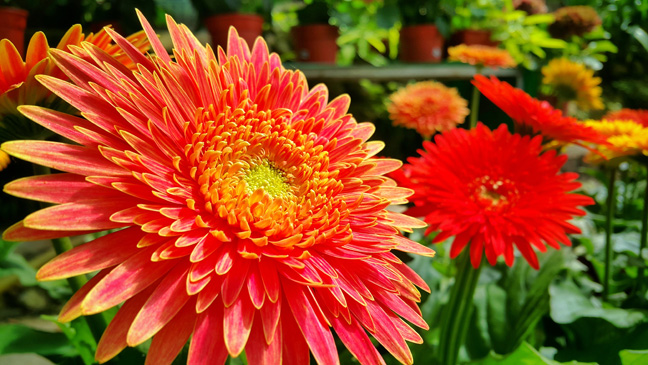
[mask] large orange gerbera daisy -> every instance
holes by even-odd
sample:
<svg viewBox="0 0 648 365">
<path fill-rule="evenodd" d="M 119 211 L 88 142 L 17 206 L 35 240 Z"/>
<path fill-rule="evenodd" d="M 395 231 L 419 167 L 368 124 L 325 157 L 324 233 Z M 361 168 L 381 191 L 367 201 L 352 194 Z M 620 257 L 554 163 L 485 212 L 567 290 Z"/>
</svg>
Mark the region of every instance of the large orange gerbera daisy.
<svg viewBox="0 0 648 365">
<path fill-rule="evenodd" d="M 492 76 L 488 78 L 477 74 L 472 82 L 480 91 L 485 96 L 516 122 L 516 130 L 523 133 L 528 131 L 531 135 L 540 134 L 544 137 L 545 142 L 554 141 L 561 144 L 572 143 L 582 145 L 586 143 L 606 143 L 606 137 L 580 122 L 574 118 L 563 116 L 561 111 L 553 108 L 548 102 L 535 99 L 522 90 L 515 87 Z"/>
<path fill-rule="evenodd" d="M 18 105 L 39 105 L 57 109 L 65 109 L 59 99 L 37 81 L 35 77 L 43 74 L 61 78 L 65 77 L 63 73 L 48 56 L 49 46 L 44 33 L 37 31 L 30 40 L 24 62 L 14 45 L 7 39 L 0 40 L 0 142 L 14 139 L 42 137 L 38 134 L 46 132 L 33 123 L 25 121 L 17 110 Z M 121 63 L 133 69 L 134 65 L 122 50 L 116 45 L 112 41 L 106 30 L 86 35 L 82 32 L 81 26 L 77 24 L 71 27 L 62 38 L 56 48 L 62 50 L 76 54 L 83 53 L 81 46 L 82 42 L 87 42 L 96 46 L 93 56 L 100 58 L 112 56 Z M 137 32 L 126 39 L 141 51 L 148 51 L 149 45 L 143 32 Z"/>
<path fill-rule="evenodd" d="M 33 141 L 7 142 L 1 148 L 15 156 L 65 172 L 60 174 L 33 177 L 9 183 L 4 191 L 22 197 L 59 204 L 32 214 L 3 233 L 6 240 L 30 240 L 120 229 L 60 255 L 37 272 L 40 280 L 53 280 L 100 270 L 64 307 L 59 319 L 65 321 L 103 311 L 125 301 L 98 344 L 96 359 L 103 363 L 128 346 L 135 346 L 154 336 L 146 361 L 153 364 L 170 363 L 191 336 L 188 361 L 192 364 L 221 364 L 245 350 L 250 364 L 307 364 L 311 353 L 319 364 L 339 363 L 331 328 L 362 364 L 383 363 L 367 332 L 403 363 L 413 362 L 406 341 L 421 342 L 421 338 L 403 319 L 427 329 L 416 304 L 421 298 L 415 285 L 428 290 L 427 285 L 390 250 L 433 255 L 433 251 L 403 237 L 399 231 L 425 226 L 421 221 L 384 209 L 392 203 L 403 203 L 410 193 L 382 175 L 400 167 L 398 160 L 372 158 L 384 145 L 380 142 L 367 142 L 375 127 L 368 123 L 358 124 L 347 112 L 349 98 L 344 95 L 329 102 L 326 86 L 309 88 L 302 73 L 284 69 L 277 54 L 269 55 L 265 41 L 258 39 L 252 49 L 232 29 L 227 52 L 203 47 L 185 26 L 166 18 L 175 49 L 173 58 L 168 55 L 147 21 L 139 15 L 155 54 L 148 58 L 115 32 L 108 33 L 138 67 L 135 73 L 109 57 L 93 58 L 97 48 L 85 42 L 76 55 L 54 50 L 52 56 L 74 84 L 50 77 L 38 78 L 48 88 L 81 111 L 87 120 L 36 107 L 20 107 L 21 112 L 79 145 Z"/>
<path fill-rule="evenodd" d="M 633 121 L 642 125 L 645 127 L 648 127 L 648 110 L 640 109 L 634 109 L 624 108 L 619 110 L 610 112 L 603 116 L 603 120 L 613 121 L 614 120 L 620 120 Z"/>
<path fill-rule="evenodd" d="M 511 68 L 516 66 L 517 64 L 508 51 L 494 47 L 483 45 L 472 45 L 460 44 L 460 45 L 448 48 L 449 61 L 457 61 L 477 66 L 483 66 L 495 68 Z"/>
<path fill-rule="evenodd" d="M 560 169 L 567 159 L 567 155 L 557 155 L 554 149 L 542 153 L 541 137 L 524 137 L 509 133 L 504 124 L 493 132 L 480 123 L 474 130 L 455 129 L 436 136 L 435 143 L 426 141 L 420 158 L 409 158 L 405 169 L 415 193 L 411 199 L 415 205 L 406 212 L 415 216 L 422 216 L 429 225 L 426 234 L 436 231 L 440 232 L 432 242 L 440 242 L 454 236 L 450 254 L 454 258 L 469 245 L 472 265 L 478 268 L 484 251 L 489 262 L 494 265 L 499 256 L 504 256 L 507 265 L 513 265 L 515 245 L 531 266 L 537 269 L 539 265 L 533 246 L 542 252 L 546 250 L 545 244 L 558 249 L 560 243 L 571 245 L 567 233 L 579 233 L 580 229 L 567 222 L 575 215 L 586 214 L 578 207 L 594 203 L 591 198 L 569 192 L 579 187 L 576 173 L 559 173 Z"/>
<path fill-rule="evenodd" d="M 579 108 L 583 110 L 594 110 L 603 109 L 604 105 L 601 97 L 602 89 L 599 85 L 602 80 L 598 77 L 594 77 L 594 71 L 581 64 L 569 60 L 565 58 L 557 58 L 550 61 L 547 65 L 542 68 L 543 79 L 542 81 L 547 93 L 555 96 L 564 101 L 575 101 Z"/>
<path fill-rule="evenodd" d="M 390 103 L 387 107 L 394 125 L 401 125 L 415 130 L 424 137 L 428 138 L 438 131 L 443 131 L 451 129 L 464 122 L 466 117 L 469 113 L 467 106 L 467 101 L 460 96 L 456 88 L 449 88 L 441 83 L 432 81 L 426 81 L 412 84 L 400 89 L 390 96 Z"/>
</svg>

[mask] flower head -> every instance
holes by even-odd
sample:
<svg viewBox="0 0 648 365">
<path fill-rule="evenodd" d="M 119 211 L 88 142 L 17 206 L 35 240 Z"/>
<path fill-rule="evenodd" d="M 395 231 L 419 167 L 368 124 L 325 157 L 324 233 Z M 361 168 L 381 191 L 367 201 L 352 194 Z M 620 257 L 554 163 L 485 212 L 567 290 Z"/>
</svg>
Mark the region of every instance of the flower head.
<svg viewBox="0 0 648 365">
<path fill-rule="evenodd" d="M 456 88 L 449 88 L 441 83 L 432 81 L 426 81 L 409 85 L 399 90 L 390 96 L 390 103 L 387 107 L 394 125 L 401 125 L 415 130 L 424 137 L 428 138 L 437 131 L 443 131 L 451 129 L 464 122 L 465 118 L 469 113 L 467 106 L 467 101 L 460 96 Z"/>
<path fill-rule="evenodd" d="M 592 31 L 593 29 L 602 24 L 602 20 L 594 8 L 590 6 L 566 6 L 557 9 L 554 13 L 555 21 L 549 27 L 549 31 L 553 37 L 564 39 L 567 39 L 574 35 L 581 36 Z"/>
<path fill-rule="evenodd" d="M 6 185 L 5 191 L 18 196 L 59 204 L 34 213 L 4 232 L 5 240 L 27 240 L 65 236 L 111 229 L 120 229 L 58 256 L 39 270 L 38 279 L 58 279 L 100 270 L 68 303 L 59 316 L 62 321 L 103 311 L 125 301 L 98 344 L 96 359 L 103 363 L 127 346 L 137 346 L 154 335 L 146 362 L 169 364 L 191 336 L 189 364 L 221 364 L 244 351 L 250 364 L 307 363 L 311 352 L 319 364 L 339 364 L 331 327 L 362 364 L 383 362 L 366 331 L 403 363 L 413 362 L 406 341 L 421 342 L 419 335 L 400 318 L 427 329 L 416 304 L 421 298 L 415 285 L 428 290 L 423 280 L 394 255 L 391 250 L 433 255 L 433 251 L 403 237 L 399 231 L 425 226 L 421 221 L 384 209 L 392 203 L 403 203 L 410 192 L 383 175 L 400 167 L 398 160 L 372 158 L 384 143 L 367 141 L 375 129 L 372 124 L 356 122 L 347 112 L 350 99 L 344 95 L 329 102 L 325 85 L 309 88 L 302 73 L 284 69 L 277 54 L 269 54 L 266 43 L 258 38 L 251 50 L 232 28 L 226 51 L 202 46 L 188 29 L 167 17 L 175 57 L 169 56 L 146 20 L 139 15 L 155 54 L 147 57 L 114 31 L 107 32 L 138 68 L 133 73 L 116 60 L 106 57 L 95 59 L 96 47 L 85 42 L 75 55 L 53 50 L 52 57 L 73 83 L 50 77 L 38 77 L 44 85 L 82 112 L 86 120 L 38 107 L 21 107 L 20 112 L 79 144 L 74 145 L 37 141 L 16 141 L 2 144 L 7 153 L 65 172 L 19 180 Z"/>
<path fill-rule="evenodd" d="M 460 45 L 448 48 L 449 60 L 452 61 L 457 61 L 471 65 L 491 67 L 494 68 L 508 68 L 515 67 L 516 63 L 508 51 L 494 47 L 482 45 L 470 45 L 460 44 Z"/>
<path fill-rule="evenodd" d="M 535 99 L 521 89 L 516 88 L 505 82 L 501 81 L 493 76 L 487 78 L 481 75 L 476 75 L 472 83 L 490 100 L 516 122 L 516 130 L 525 131 L 530 130 L 531 135 L 541 134 L 546 142 L 553 141 L 559 144 L 571 143 L 582 145 L 589 143 L 605 143 L 606 138 L 574 118 L 563 116 L 561 111 L 553 108 L 548 102 Z"/>
<path fill-rule="evenodd" d="M 555 95 L 560 99 L 566 101 L 575 100 L 578 107 L 584 110 L 598 109 L 602 109 L 604 106 L 601 98 L 602 90 L 600 86 L 601 78 L 593 76 L 594 71 L 579 63 L 573 62 L 565 58 L 557 58 L 552 60 L 545 66 L 542 69 L 543 78 L 542 83 L 544 84 L 548 94 Z"/>
<path fill-rule="evenodd" d="M 17 110 L 18 105 L 38 105 L 65 111 L 69 111 L 62 101 L 36 80 L 36 75 L 48 75 L 61 78 L 65 76 L 63 72 L 48 56 L 50 48 L 43 32 L 36 32 L 30 40 L 24 62 L 14 45 L 7 39 L 0 40 L 0 142 L 14 139 L 35 138 L 41 138 L 46 131 L 33 123 L 26 120 Z M 58 44 L 57 49 L 77 54 L 82 52 L 82 43 L 87 42 L 96 46 L 96 57 L 112 56 L 126 66 L 134 67 L 124 52 L 116 45 L 112 41 L 106 30 L 86 35 L 82 32 L 81 26 L 77 24 L 69 29 Z M 143 52 L 148 48 L 148 43 L 142 32 L 137 32 L 126 39 Z"/>
<path fill-rule="evenodd" d="M 515 246 L 532 267 L 537 269 L 539 264 L 533 247 L 541 251 L 546 251 L 545 244 L 558 249 L 560 243 L 571 245 L 567 233 L 580 233 L 579 229 L 568 222 L 573 216 L 586 214 L 578 207 L 594 203 L 590 197 L 569 193 L 581 185 L 574 181 L 579 175 L 573 173 L 560 173 L 560 169 L 567 159 L 566 155 L 557 155 L 554 149 L 542 153 L 541 138 L 510 134 L 504 124 L 492 132 L 481 123 L 474 130 L 455 129 L 436 136 L 435 143 L 426 141 L 420 158 L 410 158 L 405 167 L 416 193 L 410 199 L 416 204 L 406 212 L 414 216 L 422 216 L 429 225 L 427 232 L 439 231 L 433 242 L 440 242 L 454 235 L 450 255 L 454 258 L 469 245 L 472 264 L 475 268 L 480 264 L 483 251 L 490 263 L 494 265 L 499 256 L 503 256 L 507 265 L 513 265 Z"/>
<path fill-rule="evenodd" d="M 528 15 L 541 14 L 546 13 L 548 9 L 545 0 L 513 0 L 513 6 L 516 10 L 520 10 L 525 11 Z"/>
<path fill-rule="evenodd" d="M 604 115 L 602 119 L 610 121 L 619 120 L 633 121 L 642 125 L 648 128 L 648 110 L 638 109 L 631 109 L 626 108 L 611 112 Z"/>
<path fill-rule="evenodd" d="M 585 125 L 591 128 L 607 138 L 607 144 L 597 146 L 597 153 L 587 154 L 586 161 L 593 163 L 599 163 L 604 161 L 601 157 L 611 160 L 618 157 L 648 155 L 648 127 L 632 120 L 604 120 L 599 121 L 593 120 L 586 121 Z"/>
</svg>

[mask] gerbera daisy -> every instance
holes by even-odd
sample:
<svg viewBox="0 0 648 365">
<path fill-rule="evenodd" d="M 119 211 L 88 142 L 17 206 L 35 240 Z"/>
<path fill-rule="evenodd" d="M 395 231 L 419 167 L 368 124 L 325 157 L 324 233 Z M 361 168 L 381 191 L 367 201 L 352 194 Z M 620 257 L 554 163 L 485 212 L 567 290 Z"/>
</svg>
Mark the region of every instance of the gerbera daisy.
<svg viewBox="0 0 648 365">
<path fill-rule="evenodd" d="M 644 126 L 644 127 L 648 127 L 648 110 L 638 109 L 631 109 L 625 108 L 615 111 L 609 112 L 601 119 L 610 121 L 615 120 L 629 120 L 634 121 Z"/>
<path fill-rule="evenodd" d="M 585 121 L 585 125 L 595 130 L 607 138 L 607 144 L 597 146 L 598 154 L 590 154 L 586 157 L 586 161 L 593 163 L 597 163 L 602 162 L 601 155 L 609 160 L 619 157 L 628 156 L 648 155 L 648 128 L 632 120 L 603 120 L 599 121 L 593 120 Z"/>
<path fill-rule="evenodd" d="M 569 193 L 580 186 L 576 173 L 559 173 L 560 169 L 567 159 L 567 155 L 557 155 L 555 149 L 542 153 L 541 138 L 511 134 L 503 124 L 493 132 L 481 123 L 473 130 L 456 129 L 435 136 L 435 143 L 426 141 L 420 158 L 410 158 L 404 168 L 415 190 L 412 200 L 415 205 L 406 212 L 414 216 L 422 216 L 429 225 L 426 233 L 439 232 L 432 242 L 440 242 L 454 236 L 450 253 L 453 258 L 469 245 L 472 265 L 478 268 L 484 251 L 489 262 L 494 265 L 499 256 L 504 256 L 506 264 L 510 266 L 514 260 L 514 245 L 531 266 L 537 269 L 539 265 L 533 247 L 541 251 L 546 251 L 546 244 L 559 250 L 559 243 L 570 245 L 570 241 L 566 234 L 581 232 L 578 228 L 568 222 L 573 216 L 586 214 L 578 207 L 594 203 L 590 197 Z"/>
<path fill-rule="evenodd" d="M 575 101 L 579 108 L 583 110 L 602 109 L 604 106 L 601 98 L 602 90 L 600 86 L 601 78 L 593 76 L 594 71 L 581 64 L 569 60 L 565 58 L 558 58 L 550 61 L 547 65 L 542 68 L 543 79 L 542 82 L 545 86 L 546 92 L 548 94 L 554 95 L 563 101 Z"/>
<path fill-rule="evenodd" d="M 508 68 L 515 67 L 516 63 L 508 51 L 494 47 L 482 45 L 470 45 L 460 44 L 460 45 L 448 48 L 449 61 L 456 61 L 477 66 L 483 66 L 495 68 Z"/>
<path fill-rule="evenodd" d="M 553 108 L 548 102 L 535 99 L 522 90 L 515 87 L 492 76 L 488 78 L 477 74 L 472 82 L 480 91 L 485 96 L 516 122 L 516 130 L 523 132 L 530 131 L 531 135 L 541 134 L 546 142 L 554 141 L 560 144 L 571 143 L 582 145 L 589 143 L 605 143 L 607 138 L 574 118 L 563 116 L 561 111 Z"/>
<path fill-rule="evenodd" d="M 399 125 L 414 129 L 424 137 L 428 138 L 436 132 L 451 129 L 464 122 L 466 117 L 469 113 L 467 106 L 467 101 L 460 96 L 456 88 L 449 88 L 441 83 L 433 81 L 425 81 L 409 85 L 397 91 L 391 95 L 388 110 L 394 125 Z"/>
<path fill-rule="evenodd" d="M 367 141 L 375 129 L 372 124 L 356 122 L 347 112 L 350 99 L 344 95 L 329 102 L 326 86 L 309 88 L 302 73 L 284 69 L 277 54 L 269 54 L 266 43 L 258 38 L 251 50 L 232 28 L 226 52 L 202 46 L 187 27 L 166 19 L 174 47 L 173 58 L 167 54 L 148 22 L 138 13 L 155 54 L 147 57 L 113 31 L 108 32 L 138 68 L 132 73 L 109 57 L 93 58 L 98 48 L 85 42 L 76 55 L 54 50 L 51 55 L 73 83 L 50 77 L 38 77 L 49 89 L 81 111 L 87 120 L 36 107 L 20 107 L 22 113 L 79 144 L 30 141 L 7 142 L 2 148 L 12 155 L 65 172 L 60 174 L 31 177 L 8 184 L 4 191 L 17 196 L 59 204 L 34 213 L 7 230 L 3 238 L 10 241 L 58 237 L 111 229 L 120 229 L 58 256 L 38 271 L 39 280 L 53 280 L 100 270 L 64 307 L 59 320 L 66 321 L 103 311 L 125 301 L 98 344 L 96 359 L 103 363 L 128 346 L 135 346 L 154 336 L 146 360 L 153 364 L 170 363 L 191 336 L 189 364 L 221 364 L 245 350 L 249 364 L 308 364 L 310 352 L 319 364 L 339 364 L 332 328 L 360 363 L 383 363 L 367 332 L 403 363 L 413 362 L 406 341 L 421 343 L 422 339 L 404 320 L 427 329 L 416 303 L 421 299 L 416 285 L 428 291 L 427 285 L 390 250 L 433 255 L 433 251 L 403 237 L 399 231 L 425 226 L 422 221 L 384 209 L 392 203 L 403 203 L 411 193 L 383 175 L 400 167 L 398 160 L 373 158 L 384 143 Z"/>
<path fill-rule="evenodd" d="M 61 101 L 35 79 L 36 75 L 43 74 L 61 78 L 65 75 L 52 61 L 48 56 L 49 46 L 44 33 L 37 31 L 30 40 L 24 62 L 20 54 L 11 42 L 6 39 L 0 40 L 0 142 L 23 138 L 42 138 L 46 131 L 33 123 L 25 120 L 16 109 L 20 105 L 39 105 L 61 110 L 68 111 Z M 134 65 L 121 49 L 114 44 L 107 32 L 103 30 L 95 34 L 83 35 L 81 26 L 77 24 L 69 29 L 58 44 L 57 49 L 79 54 L 81 43 L 85 41 L 96 46 L 95 57 L 103 57 L 112 56 L 127 67 L 134 67 Z M 143 32 L 137 32 L 126 39 L 141 51 L 147 51 L 149 46 Z"/>
</svg>

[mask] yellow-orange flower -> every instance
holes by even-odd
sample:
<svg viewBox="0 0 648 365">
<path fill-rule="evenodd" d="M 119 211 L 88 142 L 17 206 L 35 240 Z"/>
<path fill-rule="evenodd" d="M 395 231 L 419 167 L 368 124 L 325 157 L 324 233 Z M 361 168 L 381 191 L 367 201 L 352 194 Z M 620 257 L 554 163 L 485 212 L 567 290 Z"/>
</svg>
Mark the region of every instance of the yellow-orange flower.
<svg viewBox="0 0 648 365">
<path fill-rule="evenodd" d="M 631 109 L 625 108 L 615 111 L 609 112 L 601 119 L 612 120 L 629 120 L 634 121 L 648 128 L 648 110 L 638 109 Z"/>
<path fill-rule="evenodd" d="M 438 82 L 426 81 L 409 85 L 399 90 L 390 96 L 389 113 L 394 125 L 399 125 L 414 129 L 427 139 L 436 132 L 449 130 L 464 122 L 465 118 L 469 113 L 467 106 L 467 101 L 460 96 L 456 88 L 450 88 Z"/>
<path fill-rule="evenodd" d="M 1 171 L 7 167 L 10 162 L 10 157 L 4 151 L 0 150 L 0 171 Z"/>
<path fill-rule="evenodd" d="M 13 44 L 7 39 L 0 40 L 0 142 L 16 139 L 33 138 L 42 138 L 42 133 L 46 133 L 44 129 L 28 121 L 16 110 L 19 105 L 38 105 L 45 106 L 55 109 L 62 109 L 65 104 L 37 81 L 35 77 L 42 74 L 53 76 L 59 78 L 67 78 L 64 74 L 47 55 L 50 49 L 45 34 L 37 31 L 30 40 L 24 60 Z M 125 67 L 133 68 L 134 64 L 121 49 L 113 43 L 108 33 L 104 30 L 86 35 L 82 31 L 82 27 L 78 24 L 71 27 L 62 38 L 56 48 L 76 55 L 86 47 L 83 43 L 87 42 L 96 46 L 93 56 L 99 58 L 114 59 L 122 63 L 118 66 L 113 60 L 115 68 Z M 139 32 L 127 37 L 128 41 L 141 51 L 147 51 L 150 46 L 143 32 Z"/>
<path fill-rule="evenodd" d="M 618 157 L 629 156 L 648 155 L 648 128 L 632 120 L 603 120 L 599 121 L 593 120 L 587 120 L 585 125 L 595 130 L 601 134 L 607 136 L 607 141 L 610 145 L 598 145 L 597 149 L 600 154 L 592 153 L 585 157 L 587 161 L 593 163 L 602 162 L 601 156 L 611 159 Z"/>
<path fill-rule="evenodd" d="M 599 85 L 602 80 L 598 77 L 594 77 L 594 71 L 581 64 L 569 60 L 564 58 L 550 60 L 549 64 L 542 68 L 543 79 L 542 82 L 545 86 L 547 93 L 557 96 L 560 100 L 569 101 L 574 100 L 580 109 L 584 110 L 603 109 L 604 106 L 601 98 L 602 90 Z"/>
<path fill-rule="evenodd" d="M 504 68 L 516 67 L 516 63 L 508 51 L 494 47 L 482 45 L 470 45 L 460 44 L 460 45 L 448 48 L 449 60 L 452 61 L 458 61 L 460 62 L 478 66 L 483 66 L 495 68 L 499 67 Z"/>
</svg>

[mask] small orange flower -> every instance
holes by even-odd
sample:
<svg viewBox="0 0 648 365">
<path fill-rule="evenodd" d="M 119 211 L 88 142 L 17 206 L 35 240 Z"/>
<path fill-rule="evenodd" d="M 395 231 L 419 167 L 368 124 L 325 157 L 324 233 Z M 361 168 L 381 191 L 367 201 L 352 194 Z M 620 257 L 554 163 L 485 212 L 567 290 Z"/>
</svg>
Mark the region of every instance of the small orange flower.
<svg viewBox="0 0 648 365">
<path fill-rule="evenodd" d="M 564 101 L 569 101 L 574 100 L 581 110 L 602 109 L 604 106 L 601 98 L 602 90 L 600 86 L 601 80 L 599 77 L 594 77 L 594 71 L 579 63 L 573 62 L 566 58 L 558 58 L 550 61 L 547 65 L 542 68 L 543 79 L 542 81 L 548 94 L 554 95 Z"/>
<path fill-rule="evenodd" d="M 436 132 L 449 130 L 464 122 L 465 118 L 469 113 L 467 106 L 467 101 L 460 96 L 456 88 L 449 88 L 441 83 L 432 81 L 426 81 L 409 85 L 399 90 L 390 96 L 389 113 L 394 125 L 399 125 L 414 129 L 424 137 L 428 138 Z"/>
<path fill-rule="evenodd" d="M 620 110 L 607 113 L 602 119 L 607 120 L 630 120 L 638 123 L 644 126 L 644 127 L 648 127 L 648 110 L 638 109 L 629 109 L 625 108 Z"/>
<path fill-rule="evenodd" d="M 35 138 L 41 138 L 45 130 L 23 118 L 17 110 L 18 105 L 39 105 L 57 109 L 65 109 L 64 103 L 36 80 L 37 75 L 48 75 L 59 78 L 65 78 L 64 74 L 48 56 L 50 48 L 43 32 L 37 32 L 30 40 L 24 61 L 14 45 L 7 39 L 0 40 L 0 142 L 14 139 Z M 77 55 L 82 49 L 91 49 L 93 56 L 100 58 L 113 56 L 121 65 L 112 65 L 118 68 L 128 67 L 133 68 L 134 64 L 118 46 L 113 43 L 106 29 L 94 34 L 83 35 L 81 26 L 77 24 L 71 27 L 62 38 L 56 48 Z M 141 51 L 146 51 L 150 46 L 142 31 L 127 37 L 128 41 Z"/>
<path fill-rule="evenodd" d="M 462 44 L 460 45 L 448 48 L 449 60 L 452 61 L 457 61 L 477 66 L 483 66 L 495 68 L 499 67 L 504 68 L 511 68 L 516 66 L 517 64 L 508 51 L 494 47 L 482 45 L 468 45 Z"/>
</svg>

